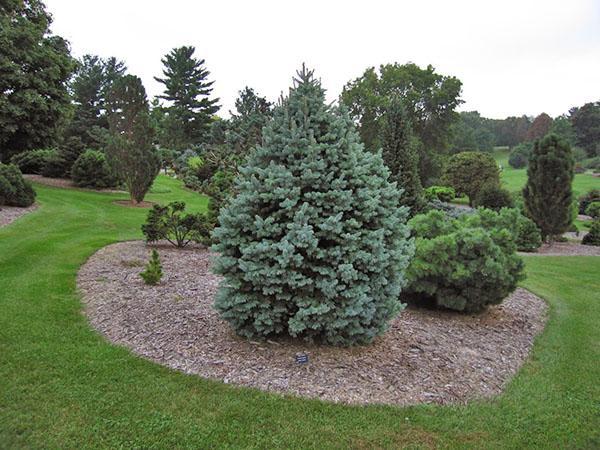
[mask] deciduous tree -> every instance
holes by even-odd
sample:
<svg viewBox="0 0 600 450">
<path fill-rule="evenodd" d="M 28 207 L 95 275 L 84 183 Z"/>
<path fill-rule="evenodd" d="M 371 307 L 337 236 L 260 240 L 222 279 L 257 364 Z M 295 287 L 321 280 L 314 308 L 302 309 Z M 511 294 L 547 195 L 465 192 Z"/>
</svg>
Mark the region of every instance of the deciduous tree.
<svg viewBox="0 0 600 450">
<path fill-rule="evenodd" d="M 0 2 L 0 160 L 6 161 L 14 154 L 34 148 L 47 148 L 55 143 L 58 131 L 70 109 L 70 100 L 66 84 L 75 67 L 75 62 L 71 56 L 67 41 L 59 36 L 50 34 L 51 16 L 46 12 L 43 2 L 36 0 L 15 0 Z"/>
</svg>

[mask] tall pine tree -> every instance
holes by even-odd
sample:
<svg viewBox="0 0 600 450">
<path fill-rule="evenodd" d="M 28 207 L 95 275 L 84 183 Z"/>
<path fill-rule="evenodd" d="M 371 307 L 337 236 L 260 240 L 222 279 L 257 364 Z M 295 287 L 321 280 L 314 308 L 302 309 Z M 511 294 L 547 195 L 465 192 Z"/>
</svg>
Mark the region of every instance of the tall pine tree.
<svg viewBox="0 0 600 450">
<path fill-rule="evenodd" d="M 129 192 L 133 203 L 141 202 L 158 174 L 161 166 L 160 158 L 153 145 L 153 130 L 150 123 L 149 108 L 145 90 L 140 79 L 132 75 L 127 75 L 115 81 L 107 96 L 107 108 L 110 131 L 110 138 L 106 151 L 109 161 L 119 178 L 123 180 Z"/>
<path fill-rule="evenodd" d="M 156 81 L 165 85 L 164 94 L 158 97 L 167 101 L 167 129 L 180 130 L 182 135 L 173 134 L 176 138 L 166 145 L 171 149 L 179 150 L 202 143 L 207 137 L 212 120 L 212 116 L 219 110 L 218 98 L 211 98 L 213 81 L 208 81 L 209 72 L 205 67 L 205 60 L 194 58 L 195 48 L 190 45 L 172 49 L 162 60 L 164 66 L 163 73 L 163 78 L 155 77 Z"/>
<path fill-rule="evenodd" d="M 573 198 L 572 187 L 574 162 L 569 144 L 557 135 L 551 134 L 535 142 L 527 171 L 528 179 L 523 191 L 525 208 L 527 213 L 540 229 L 544 239 L 555 236 L 567 231 L 573 220 Z"/>
<path fill-rule="evenodd" d="M 222 209 L 214 236 L 219 254 L 214 270 L 225 276 L 214 305 L 240 335 L 248 337 L 283 335 L 321 340 L 334 345 L 366 344 L 386 330 L 389 322 L 401 309 L 399 294 L 405 283 L 404 273 L 414 249 L 406 222 L 408 209 L 399 205 L 399 191 L 387 180 L 389 172 L 378 154 L 366 152 L 347 113 L 326 105 L 324 91 L 311 72 L 303 68 L 289 94 L 275 110 L 274 118 L 264 130 L 264 143 L 252 153 L 237 182 L 236 193 L 230 204 Z"/>
<path fill-rule="evenodd" d="M 411 208 L 410 212 L 411 217 L 423 209 L 424 203 L 423 191 L 419 175 L 417 147 L 419 143 L 412 133 L 411 125 L 403 105 L 399 97 L 393 97 L 386 112 L 381 141 L 383 146 L 382 157 L 390 172 L 390 181 L 396 182 L 398 187 L 403 190 L 401 197 L 401 203 Z"/>
</svg>

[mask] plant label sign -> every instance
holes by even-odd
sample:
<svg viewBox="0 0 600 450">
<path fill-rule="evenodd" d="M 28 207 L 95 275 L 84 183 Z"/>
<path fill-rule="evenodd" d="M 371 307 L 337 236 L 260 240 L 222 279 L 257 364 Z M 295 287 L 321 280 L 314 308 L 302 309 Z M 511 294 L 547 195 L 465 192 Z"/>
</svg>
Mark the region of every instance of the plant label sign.
<svg viewBox="0 0 600 450">
<path fill-rule="evenodd" d="M 296 354 L 295 359 L 298 364 L 305 364 L 309 362 L 309 357 L 307 354 L 303 353 L 298 353 L 300 354 Z"/>
</svg>

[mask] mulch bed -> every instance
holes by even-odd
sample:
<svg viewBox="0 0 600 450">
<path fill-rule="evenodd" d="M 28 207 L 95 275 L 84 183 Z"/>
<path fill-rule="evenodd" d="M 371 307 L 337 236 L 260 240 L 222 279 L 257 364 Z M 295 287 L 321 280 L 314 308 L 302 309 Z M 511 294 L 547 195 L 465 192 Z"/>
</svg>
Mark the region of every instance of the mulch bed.
<svg viewBox="0 0 600 450">
<path fill-rule="evenodd" d="M 23 207 L 0 206 L 0 228 L 8 225 L 20 217 L 37 209 L 37 205 L 31 205 L 33 206 L 23 208 Z"/>
<path fill-rule="evenodd" d="M 555 242 L 551 244 L 543 244 L 541 248 L 535 253 L 521 253 L 522 255 L 529 256 L 600 256 L 600 247 L 598 246 L 583 245 L 577 242 Z"/>
<path fill-rule="evenodd" d="M 117 200 L 112 203 L 122 206 L 136 208 L 148 208 L 152 207 L 155 203 L 154 202 L 144 201 L 137 203 L 135 203 L 130 200 Z"/>
<path fill-rule="evenodd" d="M 81 269 L 78 276 L 78 286 L 83 296 L 86 314 L 92 325 L 110 341 L 129 348 L 135 353 L 163 365 L 188 373 L 267 391 L 345 403 L 380 403 L 402 405 L 422 403 L 463 403 L 472 399 L 497 395 L 526 359 L 535 337 L 544 328 L 547 306 L 543 300 L 520 288 L 502 304 L 479 315 L 463 315 L 457 313 L 408 308 L 394 320 L 389 331 L 369 346 L 341 348 L 311 344 L 296 340 L 251 341 L 237 337 L 213 308 L 213 299 L 221 278 L 210 271 L 212 254 L 207 249 L 195 248 L 180 250 L 164 245 L 157 246 L 162 260 L 164 277 L 158 286 L 146 286 L 138 275 L 150 256 L 151 248 L 139 241 L 115 243 L 98 251 Z M 309 355 L 308 364 L 298 364 L 294 358 L 299 352 Z"/>
<path fill-rule="evenodd" d="M 40 175 L 32 174 L 25 174 L 23 175 L 27 180 L 52 187 L 62 188 L 69 189 L 76 189 L 80 190 L 96 192 L 113 193 L 127 193 L 123 190 L 109 189 L 98 189 L 84 188 L 78 187 L 74 184 L 72 180 L 68 179 L 60 178 L 53 178 L 45 177 Z"/>
</svg>

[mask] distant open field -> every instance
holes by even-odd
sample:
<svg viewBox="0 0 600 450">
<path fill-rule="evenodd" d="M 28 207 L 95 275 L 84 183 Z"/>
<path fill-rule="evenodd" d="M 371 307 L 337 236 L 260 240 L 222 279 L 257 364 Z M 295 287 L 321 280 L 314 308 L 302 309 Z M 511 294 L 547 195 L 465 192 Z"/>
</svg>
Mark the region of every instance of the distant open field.
<svg viewBox="0 0 600 450">
<path fill-rule="evenodd" d="M 493 155 L 496 160 L 502 167 L 501 179 L 504 186 L 511 192 L 519 191 L 525 185 L 527 178 L 527 169 L 513 169 L 508 163 L 509 150 L 505 147 L 499 147 L 494 150 Z M 573 184 L 573 189 L 576 197 L 594 188 L 600 189 L 600 177 L 596 177 L 590 174 L 576 174 Z"/>
</svg>

